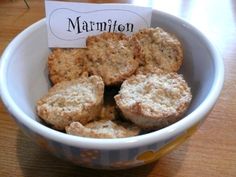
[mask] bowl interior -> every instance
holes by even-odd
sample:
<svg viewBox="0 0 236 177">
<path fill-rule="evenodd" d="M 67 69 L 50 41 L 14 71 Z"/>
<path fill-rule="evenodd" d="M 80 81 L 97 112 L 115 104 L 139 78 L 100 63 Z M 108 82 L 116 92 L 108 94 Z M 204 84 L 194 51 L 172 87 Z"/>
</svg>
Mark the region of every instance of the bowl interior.
<svg viewBox="0 0 236 177">
<path fill-rule="evenodd" d="M 20 109 L 29 117 L 39 122 L 39 120 L 35 112 L 35 105 L 37 100 L 45 94 L 50 86 L 50 83 L 48 79 L 47 66 L 47 57 L 50 51 L 47 44 L 47 34 L 45 21 L 41 21 L 26 30 L 16 38 L 12 44 L 8 54 L 10 60 L 6 70 L 7 89 L 9 90 L 10 95 Z M 153 11 L 152 20 L 152 27 L 159 26 L 174 34 L 182 41 L 184 50 L 184 62 L 180 71 L 184 76 L 192 90 L 193 98 L 192 102 L 186 114 L 187 115 L 194 111 L 204 100 L 211 88 L 214 80 L 215 74 L 213 55 L 206 42 L 199 32 L 192 27 L 181 20 L 161 12 Z"/>
</svg>

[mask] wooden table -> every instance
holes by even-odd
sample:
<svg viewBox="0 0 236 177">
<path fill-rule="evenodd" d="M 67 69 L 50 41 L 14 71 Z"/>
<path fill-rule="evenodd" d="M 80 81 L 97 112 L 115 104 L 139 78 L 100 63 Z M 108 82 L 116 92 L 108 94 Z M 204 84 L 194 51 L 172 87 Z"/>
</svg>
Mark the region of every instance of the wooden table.
<svg viewBox="0 0 236 177">
<path fill-rule="evenodd" d="M 236 1 L 232 0 L 165 0 L 147 1 L 135 0 L 126 2 L 142 5 L 146 5 L 175 15 L 183 18 L 201 30 L 212 42 L 220 52 L 223 58 L 225 66 L 225 82 L 223 91 L 216 105 L 213 110 L 199 130 L 186 142 L 171 153 L 152 164 L 128 170 L 114 171 L 92 170 L 79 167 L 64 161 L 60 160 L 49 154 L 30 141 L 21 131 L 9 115 L 0 101 L 0 176 L 23 176 L 27 177 L 68 176 L 109 176 L 152 177 L 157 176 L 168 177 L 172 176 L 181 177 L 225 177 L 236 176 L 236 77 Z M 34 0 L 28 0 L 30 8 L 29 10 L 22 0 L 0 0 L 0 54 L 13 38 L 21 31 L 28 26 L 45 16 L 44 7 L 44 1 Z"/>
</svg>

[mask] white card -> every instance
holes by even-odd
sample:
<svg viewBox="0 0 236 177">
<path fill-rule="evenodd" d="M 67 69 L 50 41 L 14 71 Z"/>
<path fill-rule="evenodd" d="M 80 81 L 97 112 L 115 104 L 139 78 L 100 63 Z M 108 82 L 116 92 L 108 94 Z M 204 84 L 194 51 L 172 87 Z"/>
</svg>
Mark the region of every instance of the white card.
<svg viewBox="0 0 236 177">
<path fill-rule="evenodd" d="M 151 19 L 152 9 L 148 7 L 144 7 L 136 6 L 125 4 L 97 4 L 83 3 L 71 2 L 49 1 L 45 1 L 46 15 L 47 26 L 48 36 L 48 43 L 49 47 L 70 48 L 81 48 L 86 47 L 86 40 L 87 36 L 99 34 L 105 32 L 121 32 L 130 35 L 138 30 L 146 27 L 150 27 Z"/>
</svg>

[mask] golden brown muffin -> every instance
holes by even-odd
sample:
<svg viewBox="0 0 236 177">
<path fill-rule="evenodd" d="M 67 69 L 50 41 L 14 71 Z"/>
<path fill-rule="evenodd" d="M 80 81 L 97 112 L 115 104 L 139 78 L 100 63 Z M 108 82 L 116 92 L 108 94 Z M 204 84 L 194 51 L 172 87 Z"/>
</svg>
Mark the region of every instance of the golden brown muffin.
<svg viewBox="0 0 236 177">
<path fill-rule="evenodd" d="M 48 65 L 49 77 L 52 83 L 54 84 L 58 83 L 62 81 L 67 81 L 78 78 L 86 72 L 85 64 L 87 53 L 86 55 L 87 50 L 85 49 L 65 49 L 57 48 L 52 51 L 48 58 Z"/>
<path fill-rule="evenodd" d="M 140 128 L 131 123 L 122 123 L 116 122 L 109 120 L 99 120 L 101 121 L 96 121 L 89 123 L 84 126 L 81 123 L 77 122 L 73 122 L 69 125 L 71 126 L 66 127 L 66 131 L 68 134 L 80 136 L 84 137 L 99 138 L 122 138 L 126 137 L 135 136 L 139 134 L 140 132 Z"/>
<path fill-rule="evenodd" d="M 183 61 L 183 51 L 182 46 L 179 40 L 173 35 L 169 33 L 158 27 L 156 28 L 148 28 L 142 29 L 136 33 L 132 36 L 134 39 L 139 41 L 141 48 L 141 56 L 140 58 L 142 59 L 141 64 L 142 66 L 151 68 L 153 66 L 169 72 L 174 72 L 178 71 Z"/>
<path fill-rule="evenodd" d="M 115 100 L 118 106 L 125 118 L 131 121 L 140 127 L 144 129 L 151 130 L 158 129 L 169 125 L 175 122 L 180 119 L 182 115 L 187 109 L 190 103 L 192 97 L 190 89 L 185 81 L 182 76 L 176 73 L 166 73 L 162 74 L 155 74 L 139 75 L 133 76 L 123 82 L 119 94 L 115 96 Z"/>
<path fill-rule="evenodd" d="M 140 46 L 139 46 L 137 41 L 133 40 L 121 33 L 110 33 L 106 32 L 99 35 L 87 37 L 88 59 L 87 67 L 90 74 L 93 74 L 101 76 L 103 78 L 105 85 L 109 86 L 114 85 L 118 85 L 122 83 L 126 79 L 133 74 L 138 67 L 139 63 L 138 59 L 140 50 Z"/>
<path fill-rule="evenodd" d="M 48 93 L 37 102 L 37 113 L 43 120 L 49 124 L 51 124 L 53 128 L 60 130 L 64 130 L 65 127 L 74 121 L 78 121 L 82 124 L 85 124 L 90 121 L 96 119 L 99 115 L 102 107 L 103 101 L 104 88 L 104 84 L 100 76 L 92 76 L 90 77 L 84 77 L 77 79 L 69 81 L 64 81 L 57 84 L 50 88 Z"/>
</svg>

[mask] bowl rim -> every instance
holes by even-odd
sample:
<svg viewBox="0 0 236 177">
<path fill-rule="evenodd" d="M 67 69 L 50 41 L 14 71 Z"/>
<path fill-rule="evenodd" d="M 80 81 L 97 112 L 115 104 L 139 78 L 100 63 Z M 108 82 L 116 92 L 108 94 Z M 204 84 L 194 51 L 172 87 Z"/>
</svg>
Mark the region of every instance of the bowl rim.
<svg viewBox="0 0 236 177">
<path fill-rule="evenodd" d="M 222 58 L 218 52 L 208 39 L 196 28 L 187 22 L 180 18 L 164 12 L 157 10 L 153 9 L 153 13 L 160 14 L 166 17 L 176 21 L 186 26 L 192 30 L 206 43 L 210 51 L 213 56 L 214 72 L 214 79 L 211 87 L 209 92 L 205 98 L 197 108 L 191 112 L 191 113 L 175 123 L 160 130 L 145 134 L 132 137 L 113 139 L 100 139 L 81 137 L 66 134 L 52 129 L 32 119 L 23 112 L 17 105 L 12 98 L 9 92 L 6 78 L 9 64 L 11 60 L 10 59 L 11 54 L 17 47 L 27 36 L 29 34 L 43 26 L 46 22 L 45 18 L 31 25 L 20 33 L 12 40 L 3 53 L 0 62 L 0 94 L 3 102 L 6 107 L 16 120 L 32 131 L 50 140 L 71 146 L 89 149 L 114 150 L 139 147 L 156 143 L 160 141 L 167 140 L 184 132 L 189 128 L 200 122 L 209 112 L 212 109 L 218 98 L 222 89 L 224 80 L 224 66 Z"/>
</svg>

